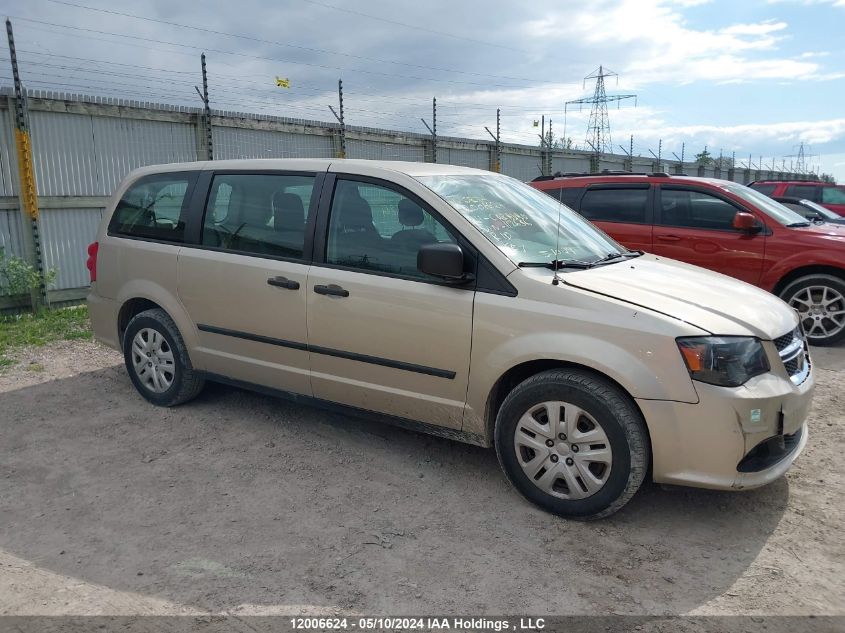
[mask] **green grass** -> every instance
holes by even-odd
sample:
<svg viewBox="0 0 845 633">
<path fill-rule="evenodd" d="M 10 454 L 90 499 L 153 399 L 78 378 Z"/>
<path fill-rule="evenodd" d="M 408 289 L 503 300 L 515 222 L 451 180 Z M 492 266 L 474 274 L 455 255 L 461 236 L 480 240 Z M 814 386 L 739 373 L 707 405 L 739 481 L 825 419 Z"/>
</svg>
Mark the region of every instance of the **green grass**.
<svg viewBox="0 0 845 633">
<path fill-rule="evenodd" d="M 15 361 L 7 356 L 7 353 L 16 348 L 28 346 L 39 346 L 58 340 L 74 340 L 83 339 L 88 340 L 92 339 L 87 305 L 53 310 L 44 310 L 37 314 L 26 313 L 15 315 L 0 316 L 0 369 L 13 365 Z"/>
</svg>

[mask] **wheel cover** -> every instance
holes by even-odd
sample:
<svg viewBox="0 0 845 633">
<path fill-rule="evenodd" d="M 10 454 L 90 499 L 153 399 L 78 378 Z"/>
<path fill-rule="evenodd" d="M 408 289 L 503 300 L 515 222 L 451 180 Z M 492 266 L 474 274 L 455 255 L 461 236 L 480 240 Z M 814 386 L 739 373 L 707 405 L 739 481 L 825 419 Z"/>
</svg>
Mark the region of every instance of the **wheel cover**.
<svg viewBox="0 0 845 633">
<path fill-rule="evenodd" d="M 608 480 L 612 465 L 612 449 L 606 434 L 594 417 L 576 405 L 560 401 L 549 401 L 531 407 L 518 421 L 514 436 L 514 444 L 517 459 L 528 479 L 544 492 L 559 498 L 574 500 L 589 497 L 601 490 Z"/>
<path fill-rule="evenodd" d="M 172 386 L 175 375 L 175 364 L 173 352 L 163 335 L 153 328 L 143 328 L 137 332 L 133 339 L 131 351 L 132 364 L 137 378 L 145 388 L 155 393 L 162 393 L 166 391 Z"/>
<path fill-rule="evenodd" d="M 805 333 L 809 339 L 819 339 L 835 336 L 845 328 L 845 297 L 836 289 L 828 286 L 812 285 L 797 291 L 788 301 L 789 305 L 798 311 Z"/>
</svg>

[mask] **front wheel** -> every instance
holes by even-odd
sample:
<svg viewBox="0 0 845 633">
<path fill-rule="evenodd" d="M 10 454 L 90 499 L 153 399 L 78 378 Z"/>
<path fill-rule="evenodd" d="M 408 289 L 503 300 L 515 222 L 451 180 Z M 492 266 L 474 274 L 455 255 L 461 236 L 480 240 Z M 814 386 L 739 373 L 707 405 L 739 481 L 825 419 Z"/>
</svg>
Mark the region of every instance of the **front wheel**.
<svg viewBox="0 0 845 633">
<path fill-rule="evenodd" d="M 814 274 L 799 278 L 786 286 L 780 293 L 780 297 L 798 312 L 805 333 L 810 344 L 820 346 L 828 346 L 845 339 L 845 280 L 836 276 L 824 274 Z"/>
<path fill-rule="evenodd" d="M 599 519 L 615 513 L 631 499 L 644 480 L 650 459 L 650 446 L 642 415 L 628 396 L 607 380 L 590 372 L 575 370 L 551 370 L 536 375 L 519 384 L 505 399 L 496 420 L 495 443 L 500 463 L 509 480 L 524 497 L 547 510 L 562 516 L 580 519 Z"/>
</svg>

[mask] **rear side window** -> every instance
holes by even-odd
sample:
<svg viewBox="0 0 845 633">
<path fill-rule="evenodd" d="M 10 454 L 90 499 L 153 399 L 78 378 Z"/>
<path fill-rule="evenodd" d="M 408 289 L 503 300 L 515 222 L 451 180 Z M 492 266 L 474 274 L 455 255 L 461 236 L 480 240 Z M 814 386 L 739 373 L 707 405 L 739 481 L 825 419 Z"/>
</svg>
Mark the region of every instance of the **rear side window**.
<svg viewBox="0 0 845 633">
<path fill-rule="evenodd" d="M 581 187 L 568 187 L 570 188 L 548 189 L 543 190 L 546 194 L 564 204 L 573 210 L 577 210 L 577 202 L 580 195 L 583 190 Z"/>
<path fill-rule="evenodd" d="M 185 219 L 189 194 L 196 178 L 196 174 L 187 172 L 156 175 L 142 178 L 128 188 L 119 202 L 109 224 L 109 233 L 141 238 L 177 242 L 184 242 Z"/>
<path fill-rule="evenodd" d="M 772 196 L 777 188 L 777 184 L 752 184 L 751 187 L 757 191 L 763 194 L 768 196 Z"/>
<path fill-rule="evenodd" d="M 661 190 L 661 225 L 696 228 L 715 230 L 733 230 L 733 219 L 739 209 L 718 197 L 700 191 L 666 189 Z"/>
<path fill-rule="evenodd" d="M 579 210 L 582 215 L 590 220 L 629 223 L 647 223 L 648 188 L 614 188 L 612 189 L 588 189 L 584 195 Z"/>
<path fill-rule="evenodd" d="M 217 174 L 213 179 L 204 217 L 201 241 L 203 245 L 232 251 L 296 259 L 303 258 L 307 217 L 315 180 L 314 175 L 260 174 Z"/>
<path fill-rule="evenodd" d="M 812 185 L 787 185 L 785 196 L 790 197 L 794 197 L 808 199 L 812 201 L 818 201 L 818 195 L 817 195 L 819 187 Z"/>
<path fill-rule="evenodd" d="M 822 187 L 822 202 L 828 204 L 845 204 L 845 190 L 834 187 Z"/>
</svg>

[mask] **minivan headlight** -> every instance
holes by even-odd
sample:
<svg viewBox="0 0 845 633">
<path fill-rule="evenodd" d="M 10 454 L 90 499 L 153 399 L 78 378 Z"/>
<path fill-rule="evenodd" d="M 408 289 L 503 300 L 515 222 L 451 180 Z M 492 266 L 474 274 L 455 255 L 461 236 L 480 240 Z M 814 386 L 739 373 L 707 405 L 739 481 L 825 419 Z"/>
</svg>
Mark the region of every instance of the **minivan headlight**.
<svg viewBox="0 0 845 633">
<path fill-rule="evenodd" d="M 760 339 L 749 337 L 731 337 L 711 336 L 709 337 L 683 337 L 677 339 L 677 344 L 692 379 L 714 385 L 729 387 L 741 386 L 751 378 L 769 371 L 770 366 Z"/>
</svg>

